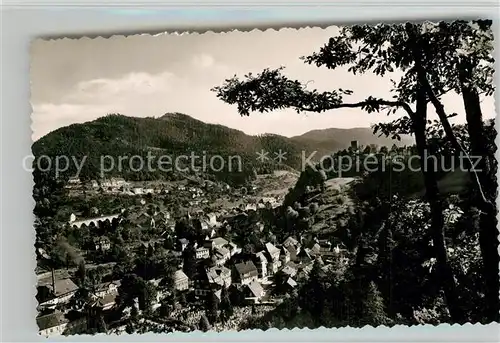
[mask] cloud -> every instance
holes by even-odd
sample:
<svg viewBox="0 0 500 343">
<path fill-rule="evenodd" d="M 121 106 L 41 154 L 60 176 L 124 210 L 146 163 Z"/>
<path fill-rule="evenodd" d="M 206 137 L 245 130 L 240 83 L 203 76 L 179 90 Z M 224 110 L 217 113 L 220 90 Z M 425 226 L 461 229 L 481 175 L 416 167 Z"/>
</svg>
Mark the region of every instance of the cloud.
<svg viewBox="0 0 500 343">
<path fill-rule="evenodd" d="M 86 103 L 89 101 L 96 102 L 104 101 L 108 102 L 110 98 L 123 97 L 154 94 L 158 92 L 166 92 L 174 89 L 175 85 L 178 81 L 173 73 L 167 71 L 156 75 L 143 72 L 134 72 L 126 74 L 122 77 L 113 79 L 107 78 L 92 79 L 79 82 L 69 94 L 63 98 L 62 102 L 69 102 Z"/>
<path fill-rule="evenodd" d="M 211 55 L 203 53 L 202 54 L 194 55 L 192 59 L 192 64 L 197 68 L 208 68 L 212 67 L 215 63 L 214 59 Z"/>
</svg>

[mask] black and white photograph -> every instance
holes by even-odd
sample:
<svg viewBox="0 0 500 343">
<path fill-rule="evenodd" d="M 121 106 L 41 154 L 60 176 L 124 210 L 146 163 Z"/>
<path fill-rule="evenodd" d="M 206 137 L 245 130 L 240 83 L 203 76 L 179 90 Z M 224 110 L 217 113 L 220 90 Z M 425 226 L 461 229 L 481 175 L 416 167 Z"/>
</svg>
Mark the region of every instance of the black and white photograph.
<svg viewBox="0 0 500 343">
<path fill-rule="evenodd" d="M 431 21 L 237 31 L 145 34 L 90 38 L 35 39 L 30 51 L 32 155 L 25 158 L 22 166 L 33 175 L 37 324 L 41 337 L 80 335 L 228 331 L 307 328 L 376 327 L 500 322 L 497 212 L 497 177 L 492 20 Z"/>
</svg>

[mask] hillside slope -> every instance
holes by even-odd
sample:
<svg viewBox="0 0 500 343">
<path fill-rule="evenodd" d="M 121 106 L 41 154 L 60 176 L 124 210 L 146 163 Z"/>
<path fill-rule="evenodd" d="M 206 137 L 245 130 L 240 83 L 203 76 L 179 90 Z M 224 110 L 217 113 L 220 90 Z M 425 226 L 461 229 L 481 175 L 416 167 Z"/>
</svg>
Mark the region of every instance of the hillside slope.
<svg viewBox="0 0 500 343">
<path fill-rule="evenodd" d="M 410 136 L 402 136 L 400 141 L 395 140 L 383 136 L 381 137 L 374 134 L 371 128 L 351 128 L 347 129 L 335 128 L 327 128 L 329 129 L 311 130 L 299 136 L 290 137 L 292 140 L 298 142 L 307 144 L 311 146 L 316 146 L 319 152 L 331 151 L 335 152 L 349 147 L 351 141 L 356 140 L 358 141 L 359 145 L 365 146 L 371 144 L 390 147 L 394 144 L 397 146 L 413 145 L 413 138 Z"/>
<path fill-rule="evenodd" d="M 334 129 L 312 131 L 301 136 L 292 138 L 271 134 L 252 136 L 241 131 L 220 125 L 208 124 L 181 113 L 168 113 L 159 118 L 141 118 L 112 114 L 87 123 L 75 124 L 55 130 L 34 143 L 32 149 L 34 156 L 66 156 L 71 160 L 81 161 L 86 156 L 84 166 L 80 175 L 83 178 L 99 178 L 102 161 L 115 161 L 115 166 L 105 165 L 110 169 L 105 176 L 120 175 L 133 180 L 158 179 L 172 179 L 177 177 L 175 172 L 168 172 L 141 168 L 138 159 L 132 161 L 124 159 L 119 169 L 118 160 L 119 156 L 141 156 L 146 164 L 148 154 L 154 157 L 152 165 L 155 170 L 157 165 L 157 157 L 168 155 L 173 163 L 178 156 L 198 156 L 195 165 L 199 168 L 205 163 L 205 173 L 232 183 L 243 183 L 255 174 L 254 170 L 259 173 L 267 173 L 273 170 L 287 168 L 300 169 L 302 158 L 302 151 L 316 151 L 326 153 L 346 148 L 351 140 L 378 144 L 381 140 L 373 135 L 368 128 L 348 130 Z M 213 156 L 221 156 L 226 166 L 220 171 L 206 170 Z M 280 150 L 287 153 L 281 165 L 274 159 Z M 257 160 L 257 153 L 263 150 L 268 153 L 266 162 Z M 72 161 L 65 175 L 74 175 L 76 170 L 75 165 Z M 229 160 L 236 161 L 233 157 L 241 158 L 241 164 L 236 163 L 229 171 Z M 183 168 L 192 166 L 191 160 L 183 159 Z M 337 138 L 336 132 L 340 132 Z"/>
</svg>

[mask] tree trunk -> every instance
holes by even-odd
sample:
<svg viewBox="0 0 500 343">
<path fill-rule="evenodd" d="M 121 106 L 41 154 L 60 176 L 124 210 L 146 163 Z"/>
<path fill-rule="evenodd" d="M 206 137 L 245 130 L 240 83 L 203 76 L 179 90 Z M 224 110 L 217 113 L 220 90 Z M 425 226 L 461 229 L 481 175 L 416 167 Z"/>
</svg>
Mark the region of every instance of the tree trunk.
<svg viewBox="0 0 500 343">
<path fill-rule="evenodd" d="M 427 113 L 427 98 L 425 88 L 420 85 L 417 92 L 416 112 L 412 122 L 416 143 L 420 158 L 422 172 L 426 189 L 426 197 L 429 202 L 431 211 L 431 234 L 436 255 L 437 267 L 444 291 L 445 296 L 445 300 L 453 322 L 458 323 L 463 323 L 464 319 L 464 314 L 459 304 L 457 289 L 452 270 L 449 266 L 444 235 L 444 221 L 442 201 L 439 194 L 436 173 L 433 163 L 424 163 L 428 153 L 425 132 Z"/>
<path fill-rule="evenodd" d="M 467 125 L 469 134 L 471 155 L 476 158 L 481 157 L 480 161 L 477 167 L 477 172 L 480 184 L 488 200 L 495 203 L 497 185 L 495 180 L 491 175 L 487 142 L 485 135 L 479 95 L 476 89 L 471 84 L 472 66 L 464 62 L 459 70 L 459 78 L 466 115 Z M 499 266 L 498 243 L 498 233 L 496 215 L 497 212 L 496 207 L 485 203 L 479 199 L 478 206 L 482 213 L 480 219 L 479 243 L 483 260 L 483 276 L 485 284 L 485 318 L 487 322 L 500 321 L 499 316 L 500 307 L 499 296 Z M 475 195 L 476 199 L 480 195 Z"/>
</svg>

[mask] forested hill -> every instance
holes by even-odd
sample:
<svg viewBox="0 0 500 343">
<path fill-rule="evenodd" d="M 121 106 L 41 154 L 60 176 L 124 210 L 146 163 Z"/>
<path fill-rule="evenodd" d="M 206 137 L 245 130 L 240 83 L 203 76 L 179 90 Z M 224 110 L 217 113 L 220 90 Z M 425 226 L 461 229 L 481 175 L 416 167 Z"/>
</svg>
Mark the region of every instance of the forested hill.
<svg viewBox="0 0 500 343">
<path fill-rule="evenodd" d="M 299 136 L 292 137 L 292 140 L 298 141 L 317 146 L 318 149 L 323 148 L 330 148 L 336 151 L 343 149 L 349 146 L 352 140 L 357 140 L 359 145 L 366 146 L 372 144 L 390 147 L 394 144 L 397 146 L 405 146 L 413 145 L 414 141 L 412 137 L 408 135 L 401 135 L 401 141 L 394 140 L 388 137 L 383 136 L 379 137 L 373 134 L 373 131 L 369 128 L 359 127 L 361 128 L 351 128 L 347 129 L 337 128 L 333 128 L 314 130 L 309 131 Z"/>
<path fill-rule="evenodd" d="M 221 155 L 227 163 L 229 156 L 239 155 L 243 159 L 244 171 L 231 176 L 229 181 L 238 183 L 242 182 L 255 170 L 276 168 L 276 162 L 261 163 L 256 160 L 256 153 L 262 150 L 270 152 L 268 156 L 272 159 L 280 149 L 287 154 L 284 164 L 292 168 L 300 167 L 302 150 L 325 153 L 337 151 L 348 147 L 351 140 L 365 142 L 367 136 L 371 136 L 374 144 L 379 144 L 380 139 L 371 133 L 370 128 L 354 129 L 350 135 L 348 130 L 342 130 L 343 135 L 318 135 L 316 130 L 299 137 L 290 138 L 270 134 L 255 136 L 248 135 L 243 132 L 220 125 L 208 124 L 181 113 L 168 113 L 159 118 L 145 118 L 129 117 L 117 114 L 108 115 L 87 123 L 75 124 L 55 130 L 34 143 L 32 148 L 34 156 L 64 156 L 73 157 L 81 161 L 83 155 L 87 157 L 80 176 L 84 178 L 96 178 L 100 169 L 101 156 L 119 156 L 146 156 L 149 151 L 152 156 L 168 155 L 173 157 L 181 155 L 189 155 L 193 152 L 201 158 L 204 154 L 208 156 Z M 132 172 L 126 168 L 129 164 L 127 160 L 122 171 L 114 170 L 107 174 L 112 175 L 119 175 L 132 179 L 168 178 L 175 177 L 174 173 L 164 173 L 144 171 Z M 223 179 L 228 178 L 228 170 L 223 170 L 215 176 Z M 70 176 L 74 173 L 74 163 L 72 163 L 66 174 Z"/>
</svg>

